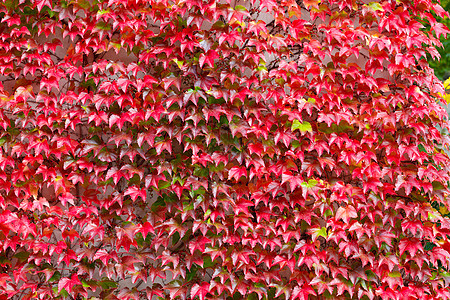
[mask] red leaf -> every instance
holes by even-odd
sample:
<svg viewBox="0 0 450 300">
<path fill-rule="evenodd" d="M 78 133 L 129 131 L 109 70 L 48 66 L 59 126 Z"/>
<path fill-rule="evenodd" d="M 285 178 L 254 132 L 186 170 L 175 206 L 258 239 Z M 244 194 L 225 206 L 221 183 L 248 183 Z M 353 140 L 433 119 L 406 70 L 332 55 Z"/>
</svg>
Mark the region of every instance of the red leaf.
<svg viewBox="0 0 450 300">
<path fill-rule="evenodd" d="M 200 300 L 204 300 L 209 291 L 210 285 L 208 282 L 202 282 L 201 285 L 197 284 L 194 284 L 191 289 L 191 295 L 192 299 L 193 299 L 198 296 Z"/>
<path fill-rule="evenodd" d="M 58 293 L 60 293 L 63 288 L 70 294 L 72 291 L 74 285 L 78 285 L 81 284 L 80 279 L 79 281 L 78 276 L 77 274 L 73 274 L 70 278 L 62 278 L 58 283 Z"/>
<path fill-rule="evenodd" d="M 200 68 L 201 66 L 202 68 L 205 63 L 209 65 L 212 68 L 214 68 L 214 63 L 215 59 L 219 59 L 219 57 L 216 51 L 214 50 L 210 50 L 205 54 L 201 53 L 199 60 Z"/>
<path fill-rule="evenodd" d="M 313 288 L 309 285 L 304 284 L 301 286 L 295 286 L 292 292 L 292 299 L 308 300 L 309 299 L 309 295 L 317 295 Z"/>
<path fill-rule="evenodd" d="M 242 177 L 247 177 L 247 170 L 244 166 L 240 167 L 235 166 L 230 169 L 228 173 L 228 178 L 229 180 L 234 178 L 237 182 Z"/>
<path fill-rule="evenodd" d="M 421 242 L 421 241 L 416 238 L 408 238 L 406 239 L 402 239 L 399 244 L 400 255 L 401 255 L 406 251 L 408 251 L 412 258 L 413 257 L 414 257 L 418 251 L 424 252 Z"/>
<path fill-rule="evenodd" d="M 178 77 L 166 77 L 168 78 L 164 78 L 162 81 L 164 88 L 164 90 L 168 90 L 170 86 L 174 85 L 179 90 L 181 90 L 181 79 Z"/>
<path fill-rule="evenodd" d="M 117 255 L 115 255 L 115 252 L 110 252 L 103 249 L 99 249 L 95 254 L 93 258 L 94 260 L 99 259 L 101 260 L 104 265 L 107 265 L 110 259 L 114 259 L 117 263 L 118 261 Z"/>
<path fill-rule="evenodd" d="M 145 224 L 142 224 L 141 228 L 137 229 L 137 231 L 141 232 L 144 238 L 150 233 L 154 233 L 155 231 L 151 223 L 147 222 L 143 223 Z"/>
<path fill-rule="evenodd" d="M 444 37 L 445 38 L 450 31 L 449 30 L 444 24 L 440 23 L 436 23 L 430 28 L 435 31 L 436 35 L 437 38 L 439 39 L 442 34 Z"/>
<path fill-rule="evenodd" d="M 211 243 L 211 240 L 204 236 L 202 236 L 190 242 L 189 245 L 189 249 L 192 255 L 193 253 L 194 255 L 195 250 L 199 250 L 202 254 L 205 250 L 205 247 L 207 243 Z"/>
<path fill-rule="evenodd" d="M 339 207 L 336 213 L 335 217 L 338 221 L 338 219 L 342 219 L 344 222 L 344 223 L 348 224 L 350 219 L 353 218 L 357 218 L 358 216 L 356 209 L 351 205 L 347 205 L 346 207 Z"/>
<path fill-rule="evenodd" d="M 131 186 L 125 191 L 124 196 L 128 196 L 129 195 L 133 201 L 134 202 L 136 201 L 138 197 L 142 197 L 140 198 L 145 201 L 146 200 L 147 190 L 145 189 L 139 189 L 139 188 L 135 186 Z"/>
</svg>

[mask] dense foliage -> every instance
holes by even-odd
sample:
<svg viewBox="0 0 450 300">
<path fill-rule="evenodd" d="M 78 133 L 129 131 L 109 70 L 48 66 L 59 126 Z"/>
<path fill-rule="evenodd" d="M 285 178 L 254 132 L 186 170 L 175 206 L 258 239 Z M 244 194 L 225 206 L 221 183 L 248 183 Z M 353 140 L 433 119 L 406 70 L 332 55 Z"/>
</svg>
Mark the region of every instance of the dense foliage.
<svg viewBox="0 0 450 300">
<path fill-rule="evenodd" d="M 448 32 L 433 16 L 445 17 L 445 11 L 430 0 L 361 1 L 357 0 L 262 0 L 258 1 L 166 0 L 0 0 L 0 267 L 0 299 L 158 299 L 233 299 L 450 299 L 448 189 L 450 160 L 444 151 L 445 141 L 435 126 L 446 129 L 445 112 L 438 103 L 444 88 L 426 62 L 427 53 L 436 58 L 440 36 Z"/>
<path fill-rule="evenodd" d="M 450 38 L 441 37 L 440 39 L 442 43 L 442 47 L 437 48 L 437 49 L 441 57 L 432 59 L 429 55 L 429 63 L 431 67 L 435 70 L 435 74 L 439 79 L 444 80 L 450 77 Z M 441 3 L 442 7 L 448 12 L 450 11 L 450 0 L 442 0 Z M 445 24 L 448 28 L 450 25 L 450 19 L 447 17 L 443 18 L 437 17 L 436 19 L 441 23 Z"/>
</svg>

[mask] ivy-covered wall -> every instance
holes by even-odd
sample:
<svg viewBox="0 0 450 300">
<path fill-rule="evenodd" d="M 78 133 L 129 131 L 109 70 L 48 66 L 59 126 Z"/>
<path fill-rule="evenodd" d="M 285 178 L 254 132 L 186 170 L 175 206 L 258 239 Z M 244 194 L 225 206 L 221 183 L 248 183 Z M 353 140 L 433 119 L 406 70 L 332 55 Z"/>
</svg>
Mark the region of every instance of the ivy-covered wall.
<svg viewBox="0 0 450 300">
<path fill-rule="evenodd" d="M 449 299 L 449 253 L 448 184 L 450 163 L 444 138 L 436 127 L 448 128 L 445 111 L 440 105 L 444 88 L 427 63 L 427 56 L 436 57 L 440 39 L 449 30 L 434 18 L 447 16 L 439 5 L 428 0 L 367 1 L 345 0 L 262 0 L 258 1 L 146 0 L 4 0 L 0 4 L 0 299 Z"/>
</svg>

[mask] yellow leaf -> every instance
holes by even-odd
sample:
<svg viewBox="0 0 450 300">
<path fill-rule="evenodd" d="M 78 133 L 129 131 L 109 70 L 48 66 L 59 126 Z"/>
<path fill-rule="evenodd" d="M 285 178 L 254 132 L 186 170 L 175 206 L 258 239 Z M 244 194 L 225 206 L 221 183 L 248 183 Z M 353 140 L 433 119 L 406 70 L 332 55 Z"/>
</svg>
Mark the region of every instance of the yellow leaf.
<svg viewBox="0 0 450 300">
<path fill-rule="evenodd" d="M 439 212 L 443 215 L 447 215 L 449 213 L 448 209 L 444 206 L 442 206 L 439 208 Z"/>
<path fill-rule="evenodd" d="M 450 102 L 450 94 L 446 94 L 445 93 L 444 98 L 447 104 L 449 104 Z"/>
<path fill-rule="evenodd" d="M 448 78 L 448 79 L 444 81 L 444 87 L 447 89 L 450 85 L 450 78 Z"/>
</svg>

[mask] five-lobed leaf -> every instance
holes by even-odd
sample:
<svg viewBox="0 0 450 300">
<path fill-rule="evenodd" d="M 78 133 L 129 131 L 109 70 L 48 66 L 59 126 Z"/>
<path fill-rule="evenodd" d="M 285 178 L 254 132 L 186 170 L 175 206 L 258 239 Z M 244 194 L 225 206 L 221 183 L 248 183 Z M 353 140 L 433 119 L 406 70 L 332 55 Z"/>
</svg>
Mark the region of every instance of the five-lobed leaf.
<svg viewBox="0 0 450 300">
<path fill-rule="evenodd" d="M 310 132 L 312 131 L 312 127 L 310 123 L 306 121 L 304 122 L 302 122 L 298 120 L 294 120 L 292 124 L 291 129 L 292 131 L 299 130 L 301 133 Z"/>
</svg>

